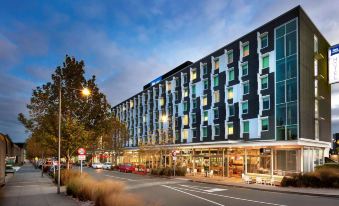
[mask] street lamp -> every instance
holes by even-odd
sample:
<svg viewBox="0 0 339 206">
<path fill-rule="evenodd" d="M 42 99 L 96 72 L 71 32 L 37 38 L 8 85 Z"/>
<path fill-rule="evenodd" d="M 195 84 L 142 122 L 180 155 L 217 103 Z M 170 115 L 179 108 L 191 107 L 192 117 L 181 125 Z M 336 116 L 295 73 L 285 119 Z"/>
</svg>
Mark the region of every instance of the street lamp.
<svg viewBox="0 0 339 206">
<path fill-rule="evenodd" d="M 61 174 L 60 169 L 61 171 L 61 114 L 62 96 L 62 91 L 61 93 L 62 86 L 62 82 L 60 79 L 59 96 L 59 111 L 58 128 L 58 181 L 57 190 L 57 194 L 60 194 L 60 186 Z M 80 90 L 82 94 L 84 96 L 89 96 L 91 93 L 89 89 L 88 88 L 84 88 Z M 75 90 L 79 90 L 80 89 L 73 89 Z"/>
</svg>

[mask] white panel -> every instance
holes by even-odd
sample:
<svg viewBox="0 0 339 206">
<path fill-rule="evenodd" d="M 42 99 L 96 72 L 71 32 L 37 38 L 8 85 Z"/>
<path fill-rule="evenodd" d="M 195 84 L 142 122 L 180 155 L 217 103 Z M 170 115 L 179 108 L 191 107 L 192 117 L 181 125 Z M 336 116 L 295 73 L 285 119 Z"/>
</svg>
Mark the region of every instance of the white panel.
<svg viewBox="0 0 339 206">
<path fill-rule="evenodd" d="M 258 129 L 259 127 L 258 122 L 258 118 L 254 118 L 252 119 L 248 119 L 249 121 L 249 139 L 253 139 L 258 138 Z"/>
</svg>

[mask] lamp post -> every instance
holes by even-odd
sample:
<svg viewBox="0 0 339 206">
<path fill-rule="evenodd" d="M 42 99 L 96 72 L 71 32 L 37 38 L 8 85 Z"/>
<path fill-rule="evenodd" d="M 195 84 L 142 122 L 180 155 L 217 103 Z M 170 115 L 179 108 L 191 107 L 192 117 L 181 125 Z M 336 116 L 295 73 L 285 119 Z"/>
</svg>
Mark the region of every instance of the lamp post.
<svg viewBox="0 0 339 206">
<path fill-rule="evenodd" d="M 59 93 L 59 110 L 58 127 L 58 181 L 57 190 L 57 194 L 60 194 L 60 188 L 61 172 L 61 116 L 62 108 L 61 110 L 62 100 L 62 94 L 61 89 L 62 91 L 62 82 L 60 78 Z M 90 91 L 88 88 L 82 88 L 84 89 L 80 90 L 82 94 L 84 96 L 89 96 L 91 92 Z M 73 89 L 75 90 L 79 90 L 80 89 Z"/>
</svg>

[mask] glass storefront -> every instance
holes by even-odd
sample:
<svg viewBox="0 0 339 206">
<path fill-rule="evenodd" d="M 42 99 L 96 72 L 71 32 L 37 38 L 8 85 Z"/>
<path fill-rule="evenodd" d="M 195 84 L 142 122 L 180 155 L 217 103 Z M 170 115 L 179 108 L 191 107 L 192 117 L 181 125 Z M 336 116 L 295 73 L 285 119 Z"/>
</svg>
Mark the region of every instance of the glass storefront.
<svg viewBox="0 0 339 206">
<path fill-rule="evenodd" d="M 271 149 L 267 149 L 262 148 L 264 149 L 259 149 L 247 150 L 247 173 L 270 174 L 271 166 Z"/>
</svg>

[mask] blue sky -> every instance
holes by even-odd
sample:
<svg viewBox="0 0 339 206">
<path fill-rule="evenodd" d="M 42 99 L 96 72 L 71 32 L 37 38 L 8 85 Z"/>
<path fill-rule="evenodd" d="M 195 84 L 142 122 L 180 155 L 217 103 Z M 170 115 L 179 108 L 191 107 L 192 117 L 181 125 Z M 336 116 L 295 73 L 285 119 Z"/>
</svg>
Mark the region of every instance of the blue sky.
<svg viewBox="0 0 339 206">
<path fill-rule="evenodd" d="M 301 4 L 313 21 L 331 44 L 339 43 L 339 34 L 336 30 L 339 26 L 339 18 L 334 1 L 326 0 L 320 4 L 316 1 L 267 1 L 263 0 L 239 1 L 213 0 L 209 1 L 187 0 L 127 1 L 89 1 L 85 0 L 77 1 L 7 1 L 1 0 L 0 21 L 0 132 L 10 135 L 14 141 L 24 141 L 28 135 L 23 127 L 16 119 L 19 112 L 27 113 L 25 106 L 28 102 L 33 88 L 50 80 L 50 75 L 58 65 L 62 64 L 65 53 L 85 61 L 87 76 L 96 75 L 100 87 L 113 105 L 131 96 L 142 89 L 143 85 L 155 78 L 187 60 L 195 61 L 299 4 Z M 339 98 L 339 88 L 335 87 L 333 91 L 332 105 L 333 111 L 333 131 L 339 131 L 339 102 L 334 101 Z"/>
</svg>

